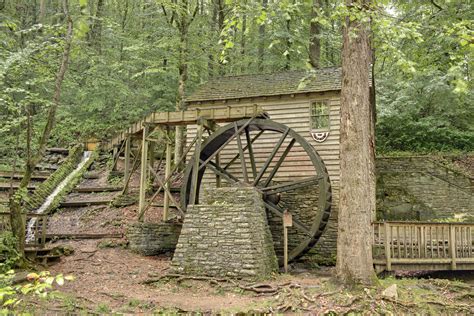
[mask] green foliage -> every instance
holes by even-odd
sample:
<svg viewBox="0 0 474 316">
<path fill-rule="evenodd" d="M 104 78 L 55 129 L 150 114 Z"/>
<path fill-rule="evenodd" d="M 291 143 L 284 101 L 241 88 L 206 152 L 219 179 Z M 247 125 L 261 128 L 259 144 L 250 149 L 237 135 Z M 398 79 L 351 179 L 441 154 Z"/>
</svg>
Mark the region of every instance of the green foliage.
<svg viewBox="0 0 474 316">
<path fill-rule="evenodd" d="M 103 1 L 102 9 L 98 7 L 99 1 L 69 0 L 69 10 L 74 22 L 74 34 L 69 68 L 65 78 L 56 125 L 49 143 L 54 146 L 67 146 L 90 137 L 105 138 L 153 111 L 166 111 L 175 109 L 180 69 L 184 62 L 188 69 L 186 87 L 187 94 L 204 81 L 218 75 L 277 71 L 308 68 L 308 48 L 311 21 L 320 23 L 321 61 L 323 67 L 340 65 L 341 27 L 347 15 L 351 21 L 370 19 L 373 33 L 378 119 L 377 131 L 378 146 L 380 151 L 401 150 L 423 151 L 438 150 L 472 150 L 472 123 L 473 104 L 471 72 L 474 48 L 471 4 L 465 1 L 439 1 L 438 5 L 422 0 L 407 1 L 391 0 L 374 1 L 369 8 L 347 7 L 344 1 L 323 1 L 313 17 L 313 0 L 294 1 L 290 0 L 271 1 L 253 0 L 198 1 L 194 0 L 161 1 L 129 0 Z M 39 18 L 39 1 L 5 0 L 0 14 L 0 159 L 26 156 L 26 124 L 29 115 L 33 126 L 33 151 L 51 103 L 55 77 L 63 51 L 65 26 L 61 7 L 47 1 L 43 19 Z M 183 43 L 182 30 L 186 23 L 190 23 Z"/>
<path fill-rule="evenodd" d="M 19 260 L 20 256 L 16 249 L 17 240 L 12 234 L 12 233 L 8 231 L 4 231 L 0 233 L 0 273 L 5 273 L 15 267 Z"/>
<path fill-rule="evenodd" d="M 65 281 L 74 281 L 74 276 L 64 276 L 60 274 L 53 276 L 47 271 L 43 271 L 38 274 L 36 273 L 31 273 L 26 276 L 28 282 L 24 284 L 13 285 L 12 281 L 15 276 L 14 270 L 10 270 L 0 274 L 0 314 L 5 315 L 10 315 L 14 310 L 15 312 L 25 296 L 36 296 L 41 298 L 45 298 L 51 295 L 54 283 L 59 286 L 64 285 Z"/>
</svg>

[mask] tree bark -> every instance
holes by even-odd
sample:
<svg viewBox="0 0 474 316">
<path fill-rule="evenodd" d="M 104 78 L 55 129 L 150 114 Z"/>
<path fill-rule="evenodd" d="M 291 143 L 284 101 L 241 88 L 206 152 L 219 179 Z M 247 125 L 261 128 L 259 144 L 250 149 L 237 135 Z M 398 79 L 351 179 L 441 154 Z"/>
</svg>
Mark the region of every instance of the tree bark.
<svg viewBox="0 0 474 316">
<path fill-rule="evenodd" d="M 190 15 L 188 0 L 182 0 L 181 5 L 181 13 L 179 21 L 176 21 L 180 36 L 179 58 L 178 67 L 179 76 L 178 83 L 178 89 L 176 105 L 176 111 L 182 111 L 186 110 L 185 97 L 186 87 L 188 76 L 188 62 L 189 28 L 197 13 L 199 8 L 199 3 L 196 3 L 196 6 Z M 175 148 L 174 159 L 175 163 L 178 163 L 179 159 L 183 154 L 186 143 L 185 126 L 177 126 L 175 132 Z M 180 170 L 185 166 L 181 163 Z"/>
<path fill-rule="evenodd" d="M 375 210 L 375 158 L 371 111 L 370 80 L 369 76 L 371 59 L 368 24 L 362 22 L 356 19 L 352 21 L 347 16 L 343 30 L 342 73 L 341 108 L 341 160 L 340 183 L 340 198 L 338 220 L 337 260 L 337 278 L 346 283 L 373 284 L 376 279 L 373 268 L 372 247 L 371 243 L 373 231 L 371 224 Z M 356 10 L 354 4 L 365 7 L 370 4 L 370 0 L 346 0 L 347 5 L 350 10 Z"/>
<path fill-rule="evenodd" d="M 90 43 L 97 48 L 97 50 L 100 55 L 101 51 L 101 43 L 102 25 L 102 21 L 105 2 L 104 0 L 98 0 L 97 5 L 94 21 L 91 27 L 91 39 Z"/>
<path fill-rule="evenodd" d="M 242 22 L 241 39 L 240 52 L 241 58 L 240 62 L 242 63 L 241 68 L 241 73 L 244 73 L 248 67 L 249 66 L 245 63 L 246 45 L 246 39 L 247 19 L 247 15 L 248 14 L 244 13 Z"/>
<path fill-rule="evenodd" d="M 266 21 L 259 26 L 259 33 L 258 54 L 258 71 L 263 73 L 264 69 L 265 46 L 266 40 L 265 42 L 266 28 Z M 262 10 L 265 11 L 267 10 L 268 2 L 268 0 L 262 0 Z"/>
<path fill-rule="evenodd" d="M 73 22 L 68 10 L 68 0 L 63 0 L 63 6 L 64 14 L 67 21 L 67 30 L 61 63 L 56 75 L 54 95 L 52 104 L 48 111 L 47 121 L 40 139 L 37 151 L 34 155 L 29 154 L 28 160 L 26 164 L 24 175 L 16 192 L 10 199 L 11 216 L 10 216 L 12 231 L 18 242 L 17 249 L 22 257 L 24 257 L 25 227 L 25 218 L 22 209 L 23 200 L 26 194 L 28 185 L 31 181 L 31 177 L 36 166 L 44 155 L 48 140 L 55 123 L 56 111 L 60 103 L 61 89 L 64 78 L 68 65 L 71 47 L 73 31 Z M 31 130 L 31 123 L 29 122 L 27 137 L 28 151 L 30 154 Z"/>
<path fill-rule="evenodd" d="M 319 22 L 312 20 L 318 17 L 318 9 L 321 8 L 321 0 L 313 0 L 313 4 L 311 17 L 310 28 L 309 51 L 309 59 L 310 63 L 313 68 L 320 68 L 321 43 L 320 36 L 321 30 Z"/>
</svg>

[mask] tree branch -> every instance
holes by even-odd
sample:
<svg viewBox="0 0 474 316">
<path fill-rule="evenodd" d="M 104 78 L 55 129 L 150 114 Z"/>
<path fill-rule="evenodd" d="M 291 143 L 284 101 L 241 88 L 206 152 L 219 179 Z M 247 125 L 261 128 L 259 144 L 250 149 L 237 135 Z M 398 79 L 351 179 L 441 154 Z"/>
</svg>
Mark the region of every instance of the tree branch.
<svg viewBox="0 0 474 316">
<path fill-rule="evenodd" d="M 444 9 L 439 5 L 433 0 L 430 0 L 431 3 L 440 11 L 441 11 Z"/>
</svg>

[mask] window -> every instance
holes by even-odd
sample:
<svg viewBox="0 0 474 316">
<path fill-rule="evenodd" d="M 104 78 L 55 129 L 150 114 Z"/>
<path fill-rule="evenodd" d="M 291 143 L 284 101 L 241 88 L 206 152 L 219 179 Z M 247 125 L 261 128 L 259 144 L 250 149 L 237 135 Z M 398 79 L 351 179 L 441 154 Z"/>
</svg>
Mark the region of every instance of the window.
<svg viewBox="0 0 474 316">
<path fill-rule="evenodd" d="M 327 101 L 313 101 L 310 105 L 310 127 L 312 131 L 329 131 L 329 106 Z"/>
</svg>

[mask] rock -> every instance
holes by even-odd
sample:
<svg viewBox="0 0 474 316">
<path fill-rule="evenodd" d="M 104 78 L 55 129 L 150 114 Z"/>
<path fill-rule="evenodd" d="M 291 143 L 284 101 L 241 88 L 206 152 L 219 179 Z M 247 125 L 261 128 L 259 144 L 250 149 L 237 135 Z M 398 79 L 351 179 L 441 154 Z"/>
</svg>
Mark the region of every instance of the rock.
<svg viewBox="0 0 474 316">
<path fill-rule="evenodd" d="M 397 300 L 398 299 L 398 295 L 397 286 L 396 284 L 392 284 L 383 291 L 382 292 L 382 296 L 393 299 Z"/>
</svg>

